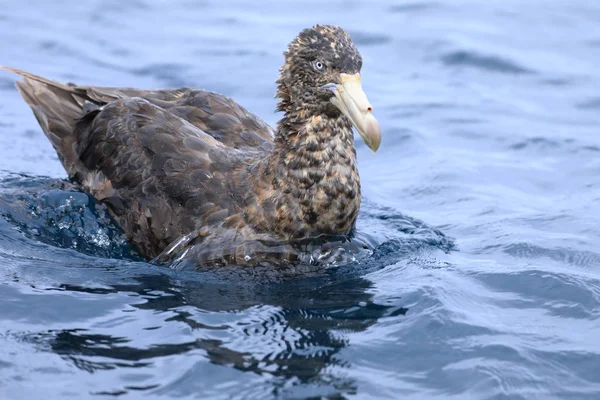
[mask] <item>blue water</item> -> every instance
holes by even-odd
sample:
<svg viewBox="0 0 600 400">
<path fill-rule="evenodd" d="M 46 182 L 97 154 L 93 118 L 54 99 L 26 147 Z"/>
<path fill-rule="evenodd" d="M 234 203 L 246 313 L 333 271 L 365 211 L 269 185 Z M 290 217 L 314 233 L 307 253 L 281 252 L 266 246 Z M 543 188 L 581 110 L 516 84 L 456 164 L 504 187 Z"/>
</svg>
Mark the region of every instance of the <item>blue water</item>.
<svg viewBox="0 0 600 400">
<path fill-rule="evenodd" d="M 364 57 L 363 84 L 384 133 L 382 148 L 374 155 L 359 140 L 357 144 L 364 198 L 358 229 L 378 241 L 376 251 L 364 261 L 332 268 L 319 277 L 261 285 L 260 279 L 230 271 L 223 275 L 173 270 L 137 260 L 103 208 L 62 180 L 67 176 L 32 114 L 13 87 L 15 76 L 0 72 L 0 378 L 0 399 L 168 398 L 263 399 L 275 398 L 506 399 L 600 399 L 600 3 L 595 0 L 301 1 L 91 1 L 4 0 L 0 2 L 0 62 L 56 79 L 86 84 L 154 88 L 185 86 L 206 88 L 231 96 L 272 125 L 277 121 L 273 94 L 284 47 L 300 30 L 316 23 L 336 23 L 349 30 Z"/>
</svg>

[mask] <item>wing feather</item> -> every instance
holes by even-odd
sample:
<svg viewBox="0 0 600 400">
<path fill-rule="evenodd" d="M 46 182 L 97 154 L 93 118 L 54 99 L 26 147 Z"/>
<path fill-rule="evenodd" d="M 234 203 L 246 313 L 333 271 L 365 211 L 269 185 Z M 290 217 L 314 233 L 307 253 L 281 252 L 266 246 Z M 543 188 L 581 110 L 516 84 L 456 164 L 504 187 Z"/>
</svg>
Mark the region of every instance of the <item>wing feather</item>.
<svg viewBox="0 0 600 400">
<path fill-rule="evenodd" d="M 148 99 L 134 97 L 114 101 L 106 105 L 90 122 L 78 125 L 77 138 L 79 156 L 85 167 L 104 176 L 113 190 L 111 196 L 104 199 L 126 232 L 130 234 L 130 240 L 148 257 L 154 257 L 170 243 L 182 235 L 206 225 L 224 223 L 227 218 L 238 213 L 247 188 L 243 185 L 232 187 L 229 182 L 234 179 L 234 173 L 248 157 L 248 153 L 228 147 L 222 142 L 180 117 L 151 103 Z"/>
</svg>

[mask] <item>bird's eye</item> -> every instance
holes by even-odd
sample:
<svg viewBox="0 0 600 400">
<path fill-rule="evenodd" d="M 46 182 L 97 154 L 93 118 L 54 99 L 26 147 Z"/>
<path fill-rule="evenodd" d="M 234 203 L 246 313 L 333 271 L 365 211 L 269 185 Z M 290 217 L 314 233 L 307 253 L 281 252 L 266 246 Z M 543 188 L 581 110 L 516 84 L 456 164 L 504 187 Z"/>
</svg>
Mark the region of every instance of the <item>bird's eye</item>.
<svg viewBox="0 0 600 400">
<path fill-rule="evenodd" d="M 324 69 L 324 65 L 323 63 L 319 61 L 315 61 L 313 64 L 315 69 L 318 71 L 322 71 Z"/>
</svg>

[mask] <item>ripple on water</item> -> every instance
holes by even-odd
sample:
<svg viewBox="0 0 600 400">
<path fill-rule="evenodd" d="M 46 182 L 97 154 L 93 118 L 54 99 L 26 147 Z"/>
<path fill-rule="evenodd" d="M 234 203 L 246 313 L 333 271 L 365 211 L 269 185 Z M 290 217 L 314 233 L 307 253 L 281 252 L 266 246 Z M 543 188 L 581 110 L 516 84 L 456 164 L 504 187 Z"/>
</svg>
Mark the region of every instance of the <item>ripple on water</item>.
<svg viewBox="0 0 600 400">
<path fill-rule="evenodd" d="M 169 87 L 184 87 L 188 84 L 184 78 L 191 66 L 178 63 L 167 63 L 153 64 L 144 66 L 131 71 L 133 74 L 141 76 L 149 76 L 162 82 Z"/>
<path fill-rule="evenodd" d="M 502 246 L 506 254 L 521 258 L 528 258 L 532 259 L 547 258 L 551 259 L 551 260 L 576 266 L 595 266 L 600 265 L 600 254 L 589 251 L 581 251 L 563 248 L 547 248 L 537 245 L 529 243 L 513 243 Z"/>
<path fill-rule="evenodd" d="M 389 11 L 393 13 L 416 13 L 434 8 L 438 8 L 442 5 L 440 3 L 423 1 L 416 2 L 414 1 L 408 1 L 389 7 Z"/>
<path fill-rule="evenodd" d="M 595 97 L 587 100 L 576 105 L 577 108 L 585 110 L 600 110 L 600 97 Z"/>
<path fill-rule="evenodd" d="M 587 42 L 588 46 L 593 47 L 600 47 L 600 39 L 596 40 L 592 40 Z"/>
<path fill-rule="evenodd" d="M 331 369 L 348 367 L 337 355 L 348 345 L 347 333 L 365 331 L 383 316 L 393 317 L 406 313 L 406 309 L 392 305 L 375 304 L 367 291 L 372 283 L 360 277 L 341 277 L 269 286 L 213 284 L 146 274 L 136 277 L 135 282 L 124 284 L 114 283 L 108 290 L 89 290 L 84 286 L 69 285 L 61 291 L 54 290 L 38 291 L 40 301 L 61 295 L 66 298 L 86 298 L 93 310 L 96 303 L 98 315 L 92 316 L 93 323 L 86 324 L 84 315 L 68 314 L 61 322 L 50 322 L 44 330 L 29 331 L 36 324 L 16 326 L 8 339 L 32 344 L 40 350 L 56 354 L 84 373 L 119 375 L 119 383 L 104 385 L 103 391 L 128 393 L 139 389 L 151 391 L 156 387 L 157 374 L 166 364 L 175 363 L 181 367 L 163 373 L 160 391 L 164 393 L 181 390 L 191 393 L 198 390 L 211 391 L 204 380 L 182 386 L 181 381 L 210 371 L 213 364 L 252 374 L 240 376 L 238 383 L 245 385 L 251 377 L 260 375 L 285 382 L 291 379 L 305 386 L 322 386 L 327 391 L 352 383 L 339 374 L 330 374 Z M 134 371 L 139 380 L 132 386 L 127 377 Z M 177 361 L 182 354 L 195 363 Z M 113 298 L 114 303 L 106 302 L 107 296 Z"/>
<path fill-rule="evenodd" d="M 349 33 L 351 36 L 354 43 L 358 46 L 369 46 L 382 45 L 388 43 L 393 39 L 390 36 L 386 35 L 371 33 L 360 31 L 350 31 Z"/>
<path fill-rule="evenodd" d="M 461 68 L 461 67 L 474 68 L 485 70 L 492 72 L 511 74 L 534 74 L 535 71 L 520 65 L 513 61 L 494 55 L 481 54 L 475 51 L 461 50 L 457 50 L 445 54 L 440 57 L 440 59 L 446 66 Z"/>
<path fill-rule="evenodd" d="M 559 139 L 540 136 L 524 138 L 507 146 L 510 150 L 531 152 L 535 154 L 555 154 L 560 155 L 566 152 L 571 153 L 596 153 L 600 151 L 600 146 L 594 144 L 582 142 L 585 139 L 569 138 Z"/>
</svg>

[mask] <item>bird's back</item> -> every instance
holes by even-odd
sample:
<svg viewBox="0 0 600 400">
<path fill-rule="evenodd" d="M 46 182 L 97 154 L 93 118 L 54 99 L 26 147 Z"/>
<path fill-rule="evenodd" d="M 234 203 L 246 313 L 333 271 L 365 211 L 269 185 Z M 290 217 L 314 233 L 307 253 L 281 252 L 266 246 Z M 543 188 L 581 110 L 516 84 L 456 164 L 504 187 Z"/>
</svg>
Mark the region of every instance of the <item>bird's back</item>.
<svg viewBox="0 0 600 400">
<path fill-rule="evenodd" d="M 70 177 L 82 184 L 83 188 L 107 205 L 132 243 L 143 256 L 150 258 L 157 256 L 169 243 L 190 232 L 212 226 L 225 226 L 239 222 L 239 214 L 248 184 L 237 172 L 260 159 L 273 148 L 273 131 L 268 125 L 229 98 L 212 92 L 184 88 L 175 90 L 146 90 L 65 85 L 20 70 L 8 69 L 25 77 L 17 85 L 23 97 L 32 108 L 42 128 L 52 143 Z"/>
</svg>

